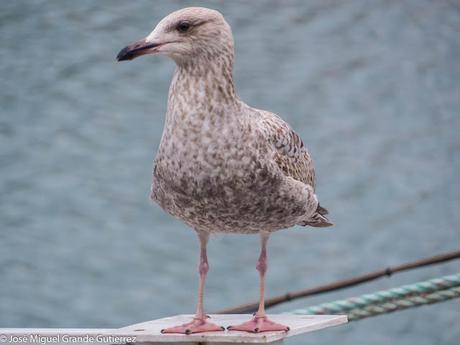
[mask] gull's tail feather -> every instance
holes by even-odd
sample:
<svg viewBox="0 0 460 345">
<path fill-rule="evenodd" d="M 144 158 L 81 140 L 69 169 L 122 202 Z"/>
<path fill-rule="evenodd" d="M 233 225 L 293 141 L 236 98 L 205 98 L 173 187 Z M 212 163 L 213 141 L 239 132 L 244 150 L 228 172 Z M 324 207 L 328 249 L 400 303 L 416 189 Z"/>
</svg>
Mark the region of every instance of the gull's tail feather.
<svg viewBox="0 0 460 345">
<path fill-rule="evenodd" d="M 299 225 L 305 226 L 320 227 L 327 227 L 335 225 L 329 221 L 329 220 L 324 216 L 328 214 L 328 210 L 324 208 L 318 204 L 316 211 L 307 221 L 303 222 Z"/>
<path fill-rule="evenodd" d="M 323 215 L 323 216 L 328 214 L 329 213 L 327 209 L 322 207 L 322 205 L 321 207 L 319 203 L 316 211 L 321 215 Z"/>
</svg>

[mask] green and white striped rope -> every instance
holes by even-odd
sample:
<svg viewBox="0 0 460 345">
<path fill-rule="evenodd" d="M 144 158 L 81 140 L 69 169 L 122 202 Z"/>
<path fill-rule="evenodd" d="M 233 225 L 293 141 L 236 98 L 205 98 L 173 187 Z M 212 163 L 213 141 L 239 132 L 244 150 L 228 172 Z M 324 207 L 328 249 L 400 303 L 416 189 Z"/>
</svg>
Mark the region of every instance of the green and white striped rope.
<svg viewBox="0 0 460 345">
<path fill-rule="evenodd" d="M 451 275 L 390 289 L 351 298 L 323 304 L 316 306 L 295 310 L 289 313 L 304 315 L 319 314 L 347 314 L 350 321 L 392 312 L 422 305 L 430 304 L 460 297 L 460 272 L 459 274 Z"/>
</svg>

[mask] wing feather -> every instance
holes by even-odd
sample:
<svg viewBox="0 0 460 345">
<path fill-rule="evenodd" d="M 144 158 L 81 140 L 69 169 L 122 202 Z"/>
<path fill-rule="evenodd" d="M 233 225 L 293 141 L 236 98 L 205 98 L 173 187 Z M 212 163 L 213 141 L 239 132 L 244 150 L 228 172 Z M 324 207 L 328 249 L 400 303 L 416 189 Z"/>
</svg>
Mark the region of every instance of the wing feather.
<svg viewBox="0 0 460 345">
<path fill-rule="evenodd" d="M 276 115 L 268 112 L 262 112 L 262 119 L 264 131 L 275 149 L 274 160 L 283 173 L 287 176 L 311 186 L 315 191 L 315 174 L 314 165 L 310 155 L 307 149 L 299 136 L 286 122 Z M 318 204 L 316 211 L 311 217 L 300 224 L 305 226 L 307 225 L 315 227 L 328 227 L 333 225 L 327 218 L 328 210 Z"/>
<path fill-rule="evenodd" d="M 314 164 L 308 151 L 298 134 L 283 120 L 275 114 L 264 112 L 262 120 L 267 134 L 275 149 L 274 159 L 277 164 L 284 174 L 311 186 L 315 189 L 315 177 Z"/>
</svg>

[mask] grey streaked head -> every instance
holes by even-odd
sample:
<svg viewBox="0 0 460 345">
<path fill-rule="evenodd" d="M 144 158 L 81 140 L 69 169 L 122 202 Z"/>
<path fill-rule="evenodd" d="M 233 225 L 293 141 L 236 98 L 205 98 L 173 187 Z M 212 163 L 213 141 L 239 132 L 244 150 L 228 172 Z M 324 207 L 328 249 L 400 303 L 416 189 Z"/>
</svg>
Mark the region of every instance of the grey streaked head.
<svg viewBox="0 0 460 345">
<path fill-rule="evenodd" d="M 220 12 L 211 9 L 198 7 L 191 7 L 179 10 L 170 14 L 161 20 L 152 32 L 145 38 L 135 42 L 122 49 L 117 56 L 117 61 L 131 60 L 139 56 L 149 54 L 163 54 L 168 56 L 175 60 L 178 65 L 180 65 L 203 59 L 209 60 L 216 56 L 223 55 L 233 55 L 233 39 L 230 27 Z"/>
</svg>

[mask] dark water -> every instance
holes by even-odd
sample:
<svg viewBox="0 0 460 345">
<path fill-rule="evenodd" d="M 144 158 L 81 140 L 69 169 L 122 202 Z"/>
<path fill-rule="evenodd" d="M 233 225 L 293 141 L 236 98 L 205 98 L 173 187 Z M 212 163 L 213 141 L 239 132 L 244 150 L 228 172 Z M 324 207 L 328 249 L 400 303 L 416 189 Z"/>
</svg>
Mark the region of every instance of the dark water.
<svg viewBox="0 0 460 345">
<path fill-rule="evenodd" d="M 282 6 L 276 1 L 241 2 L 117 1 L 14 1 L 0 3 L 0 116 L 0 327 L 116 327 L 178 313 L 193 312 L 195 304 L 197 243 L 194 233 L 147 202 L 152 162 L 162 131 L 168 86 L 175 65 L 162 57 L 142 58 L 131 63 L 115 64 L 115 54 L 128 42 L 145 36 L 163 16 L 178 8 L 198 4 L 220 9 L 233 27 L 237 52 L 235 77 L 240 96 L 251 105 L 275 111 L 291 123 L 311 149 L 317 165 L 318 190 L 322 203 L 329 208 L 336 228 L 320 231 L 297 228 L 271 236 L 268 295 L 315 285 L 459 247 L 460 195 L 459 175 L 460 163 L 460 2 L 455 0 L 423 1 L 286 1 Z M 292 340 L 287 344 L 458 344 L 460 307 L 459 300 L 362 321 Z M 257 299 L 258 280 L 254 267 L 258 252 L 258 238 L 247 236 L 222 236 L 210 241 L 210 269 L 205 306 L 211 311 Z M 460 263 L 450 263 L 386 279 L 354 289 L 282 305 L 273 311 L 280 312 L 460 271 Z"/>
</svg>

